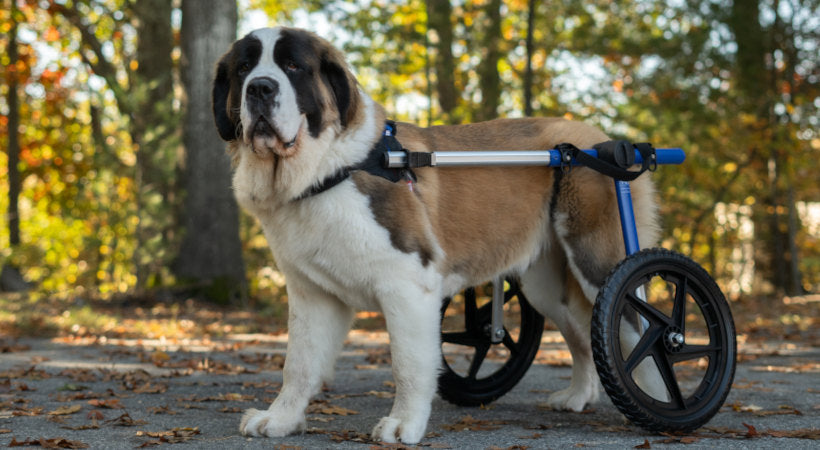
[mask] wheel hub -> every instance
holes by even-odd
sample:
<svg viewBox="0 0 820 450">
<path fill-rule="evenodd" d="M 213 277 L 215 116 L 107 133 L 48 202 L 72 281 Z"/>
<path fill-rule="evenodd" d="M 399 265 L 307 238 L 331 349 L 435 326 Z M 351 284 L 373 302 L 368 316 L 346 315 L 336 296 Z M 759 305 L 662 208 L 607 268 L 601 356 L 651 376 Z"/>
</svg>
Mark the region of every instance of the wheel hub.
<svg viewBox="0 0 820 450">
<path fill-rule="evenodd" d="M 673 326 L 668 326 L 664 334 L 664 344 L 667 350 L 674 353 L 680 351 L 685 343 L 685 339 L 684 335 L 682 331 L 679 327 Z"/>
</svg>

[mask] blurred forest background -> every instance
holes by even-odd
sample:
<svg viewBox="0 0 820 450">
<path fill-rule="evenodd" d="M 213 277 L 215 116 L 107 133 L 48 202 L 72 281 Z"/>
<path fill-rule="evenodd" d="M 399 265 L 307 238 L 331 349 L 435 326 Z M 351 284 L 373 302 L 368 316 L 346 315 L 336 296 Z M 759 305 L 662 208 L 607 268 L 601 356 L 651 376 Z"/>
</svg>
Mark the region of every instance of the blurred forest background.
<svg viewBox="0 0 820 450">
<path fill-rule="evenodd" d="M 229 161 L 212 123 L 209 86 L 215 62 L 236 37 L 262 25 L 285 24 L 309 28 L 343 48 L 361 83 L 396 119 L 426 125 L 473 122 L 497 117 L 560 116 L 596 123 L 613 136 L 685 149 L 688 156 L 683 166 L 661 167 L 656 174 L 663 217 L 663 245 L 693 257 L 715 276 L 729 297 L 796 295 L 820 292 L 820 133 L 820 0 L 648 0 L 600 1 L 471 0 L 347 1 L 307 0 L 0 0 L 0 147 L 0 213 L 0 259 L 3 290 L 29 289 L 29 297 L 108 299 L 126 297 L 176 298 L 193 294 L 228 304 L 266 306 L 282 303 L 284 285 L 257 224 L 237 208 L 230 191 Z"/>
</svg>

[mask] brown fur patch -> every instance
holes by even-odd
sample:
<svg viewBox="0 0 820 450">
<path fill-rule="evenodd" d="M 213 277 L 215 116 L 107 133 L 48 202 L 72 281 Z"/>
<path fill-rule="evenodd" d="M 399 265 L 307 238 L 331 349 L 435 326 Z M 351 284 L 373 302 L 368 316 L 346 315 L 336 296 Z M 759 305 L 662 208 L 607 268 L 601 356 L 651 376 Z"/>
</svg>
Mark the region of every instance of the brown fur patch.
<svg viewBox="0 0 820 450">
<path fill-rule="evenodd" d="M 529 166 L 522 167 L 439 168 L 418 169 L 418 191 L 426 207 L 438 241 L 445 253 L 444 273 L 459 273 L 472 281 L 482 281 L 518 262 L 527 255 L 533 255 L 541 249 L 530 247 L 545 245 L 545 240 L 549 240 L 548 209 L 554 186 L 555 168 Z M 471 150 L 545 150 L 563 142 L 572 142 L 580 146 L 588 146 L 607 139 L 600 131 L 585 124 L 557 119 L 503 119 L 488 122 L 459 126 L 448 126 L 425 129 L 400 123 L 397 136 L 405 147 L 416 151 Z M 564 200 L 564 191 L 557 206 L 579 220 L 575 224 L 579 234 L 584 235 L 590 228 L 589 223 L 611 222 L 611 218 L 603 218 L 613 198 L 604 196 L 599 202 L 583 203 L 589 196 L 582 190 Z M 587 177 L 578 169 L 580 176 L 571 175 L 562 181 L 572 193 L 576 177 L 582 186 L 590 174 L 598 184 L 612 181 L 590 171 Z"/>
<path fill-rule="evenodd" d="M 423 206 L 417 197 L 402 183 L 393 183 L 382 178 L 359 172 L 352 175 L 353 179 L 358 189 L 370 199 L 370 208 L 377 222 L 383 227 L 388 230 L 393 247 L 405 253 L 418 253 L 423 266 L 427 266 L 434 257 L 433 245 L 425 232 L 424 222 L 427 218 Z"/>
</svg>

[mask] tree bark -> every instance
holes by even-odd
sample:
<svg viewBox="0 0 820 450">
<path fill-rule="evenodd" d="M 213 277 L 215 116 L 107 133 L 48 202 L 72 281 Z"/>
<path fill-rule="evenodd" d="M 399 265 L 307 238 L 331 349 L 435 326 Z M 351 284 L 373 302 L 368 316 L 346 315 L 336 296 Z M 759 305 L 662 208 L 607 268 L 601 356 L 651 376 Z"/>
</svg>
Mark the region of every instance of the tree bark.
<svg viewBox="0 0 820 450">
<path fill-rule="evenodd" d="M 20 149 L 18 132 L 20 121 L 19 98 L 17 73 L 12 73 L 8 84 L 7 101 L 8 112 L 7 121 L 8 138 L 7 145 L 8 181 L 9 185 L 7 218 L 9 233 L 9 243 L 12 250 L 20 245 L 20 224 L 18 203 L 20 194 L 21 186 L 20 174 L 18 166 Z M 23 291 L 29 288 L 16 264 L 12 260 L 3 262 L 0 272 L 0 291 Z M 9 67 L 15 67 L 19 56 L 17 45 L 17 24 L 15 16 L 16 9 L 14 1 L 11 0 L 11 28 L 8 33 L 9 37 L 7 53 L 9 60 Z"/>
<path fill-rule="evenodd" d="M 234 1 L 220 1 L 182 0 L 182 79 L 186 96 L 183 129 L 183 139 L 186 155 L 184 183 L 186 194 L 184 206 L 184 238 L 175 269 L 178 275 L 205 289 L 203 292 L 216 301 L 225 302 L 245 297 L 245 271 L 239 237 L 238 207 L 232 193 L 230 162 L 224 143 L 216 132 L 211 111 L 211 87 L 216 62 L 236 37 L 237 7 Z"/>
<path fill-rule="evenodd" d="M 168 259 L 162 253 L 169 246 L 174 225 L 173 220 L 168 221 L 169 214 L 168 205 L 174 210 L 175 194 L 173 171 L 175 150 L 168 144 L 168 139 L 175 131 L 175 115 L 173 111 L 173 63 L 171 54 L 175 45 L 171 21 L 172 3 L 166 0 L 137 0 L 133 6 L 137 24 L 138 41 L 136 55 L 137 66 L 130 88 L 129 99 L 134 107 L 131 114 L 131 137 L 136 149 L 137 160 L 135 178 L 137 189 L 137 205 L 139 220 L 136 231 L 137 249 L 134 255 L 134 261 L 137 273 L 137 288 L 142 289 L 151 284 L 158 285 L 162 283 L 158 278 L 151 282 L 150 278 L 159 276 Z M 148 201 L 148 197 L 158 195 L 164 200 L 160 203 Z"/>
<path fill-rule="evenodd" d="M 9 204 L 7 213 L 10 245 L 14 248 L 20 244 L 20 228 L 18 204 L 20 192 L 20 175 L 18 166 L 20 149 L 18 130 L 20 122 L 19 100 L 17 74 L 13 73 L 9 80 L 7 96 L 8 116 L 7 128 L 8 132 L 8 159 L 8 181 L 9 185 L 8 198 Z M 9 37 L 7 53 L 9 60 L 9 67 L 15 67 L 18 59 L 17 36 L 17 23 L 14 16 L 15 11 L 14 0 L 11 3 L 12 22 Z"/>
<path fill-rule="evenodd" d="M 497 117 L 500 100 L 500 76 L 498 70 L 498 62 L 500 58 L 501 24 L 500 10 L 501 6 L 501 0 L 489 0 L 485 10 L 483 49 L 482 63 L 478 68 L 480 89 L 482 94 L 482 101 L 477 116 L 478 120 L 489 120 Z"/>
<path fill-rule="evenodd" d="M 529 117 L 533 115 L 533 102 L 532 98 L 533 82 L 533 72 L 532 63 L 534 48 L 534 25 L 536 10 L 536 0 L 528 0 L 528 7 L 527 29 L 526 42 L 526 64 L 525 73 L 523 79 L 524 116 Z"/>
<path fill-rule="evenodd" d="M 453 40 L 452 9 L 449 0 L 427 0 L 428 27 L 436 33 L 438 40 L 433 43 L 437 51 L 434 65 L 437 82 L 436 87 L 442 118 L 446 123 L 454 123 L 458 121 L 454 116 L 458 98 L 455 86 L 455 62 L 453 58 L 452 47 Z"/>
</svg>

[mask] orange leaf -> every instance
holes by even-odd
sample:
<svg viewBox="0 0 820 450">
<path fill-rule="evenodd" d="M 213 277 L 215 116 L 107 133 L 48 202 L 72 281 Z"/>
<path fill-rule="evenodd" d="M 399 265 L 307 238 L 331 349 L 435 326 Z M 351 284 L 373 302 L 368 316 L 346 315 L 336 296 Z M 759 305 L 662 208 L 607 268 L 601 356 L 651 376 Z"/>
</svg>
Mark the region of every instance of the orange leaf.
<svg viewBox="0 0 820 450">
<path fill-rule="evenodd" d="M 48 42 L 54 42 L 60 39 L 60 34 L 58 30 L 54 26 L 50 26 L 46 31 L 44 37 L 44 39 Z"/>
</svg>

